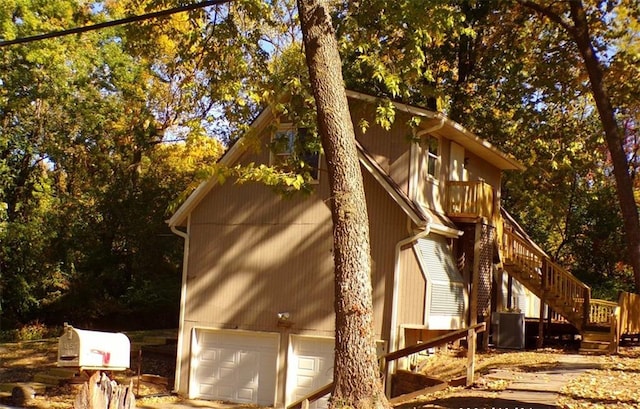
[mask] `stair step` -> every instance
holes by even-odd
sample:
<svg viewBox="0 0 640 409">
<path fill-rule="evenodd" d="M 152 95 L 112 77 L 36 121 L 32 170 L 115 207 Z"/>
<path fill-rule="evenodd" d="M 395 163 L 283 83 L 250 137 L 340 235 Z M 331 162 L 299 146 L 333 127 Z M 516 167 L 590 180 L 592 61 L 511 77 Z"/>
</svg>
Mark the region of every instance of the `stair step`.
<svg viewBox="0 0 640 409">
<path fill-rule="evenodd" d="M 604 342 L 609 343 L 611 339 L 611 334 L 607 333 L 591 333 L 587 332 L 582 334 L 582 338 L 583 342 Z"/>
<path fill-rule="evenodd" d="M 600 349 L 582 348 L 582 346 L 579 350 L 579 354 L 590 355 L 601 355 L 608 354 L 610 350 L 606 349 Z"/>
<path fill-rule="evenodd" d="M 605 350 L 609 348 L 610 344 L 610 342 L 597 341 L 587 341 L 583 340 L 582 342 L 581 340 L 581 348 L 590 349 L 598 349 Z"/>
</svg>

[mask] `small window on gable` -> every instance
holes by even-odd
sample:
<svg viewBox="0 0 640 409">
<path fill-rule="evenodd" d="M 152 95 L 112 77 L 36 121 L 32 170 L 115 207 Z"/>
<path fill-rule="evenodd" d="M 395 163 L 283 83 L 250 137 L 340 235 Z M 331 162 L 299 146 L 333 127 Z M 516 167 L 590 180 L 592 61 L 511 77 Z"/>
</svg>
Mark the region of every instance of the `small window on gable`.
<svg viewBox="0 0 640 409">
<path fill-rule="evenodd" d="M 290 125 L 282 126 L 274 135 L 271 143 L 272 161 L 271 165 L 278 167 L 283 170 L 299 173 L 308 173 L 312 182 L 317 182 L 319 178 L 319 172 L 320 158 L 318 142 L 314 141 L 306 128 L 297 128 Z"/>
<path fill-rule="evenodd" d="M 272 140 L 272 151 L 275 156 L 278 157 L 286 158 L 290 156 L 294 153 L 294 148 L 296 133 L 296 129 L 290 128 L 292 129 L 282 129 L 277 131 L 274 136 Z M 275 163 L 280 163 L 280 161 L 276 158 Z"/>
<path fill-rule="evenodd" d="M 423 160 L 426 167 L 426 173 L 429 177 L 433 177 L 435 179 L 439 179 L 440 157 L 440 143 L 438 138 L 430 135 L 426 135 L 426 136 L 422 138 L 421 142 L 423 154 Z"/>
</svg>

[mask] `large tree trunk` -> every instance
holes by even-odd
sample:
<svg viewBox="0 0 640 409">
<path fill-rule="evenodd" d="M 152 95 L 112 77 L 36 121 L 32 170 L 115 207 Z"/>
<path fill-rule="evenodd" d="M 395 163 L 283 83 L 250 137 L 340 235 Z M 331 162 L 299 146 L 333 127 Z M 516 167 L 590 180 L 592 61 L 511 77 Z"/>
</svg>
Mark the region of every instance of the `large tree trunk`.
<svg viewBox="0 0 640 409">
<path fill-rule="evenodd" d="M 603 70 L 593 45 L 585 10 L 581 0 L 575 0 L 569 1 L 569 13 L 572 25 L 566 22 L 550 7 L 531 1 L 518 0 L 524 5 L 549 18 L 563 27 L 573 38 L 584 62 L 590 82 L 590 86 L 605 134 L 605 138 L 612 162 L 617 194 L 624 224 L 630 263 L 634 273 L 636 291 L 640 291 L 640 221 L 637 205 L 634 198 L 633 181 L 629 172 L 629 165 L 624 150 L 624 141 L 616 120 L 614 110 L 604 80 Z"/>
<path fill-rule="evenodd" d="M 327 5 L 321 0 L 297 0 L 312 89 L 316 102 L 318 126 L 328 167 L 329 180 L 332 196 L 332 212 L 334 234 L 336 338 L 334 376 L 334 392 L 329 405 L 333 408 L 350 407 L 355 409 L 384 408 L 389 406 L 383 391 L 377 364 L 373 322 L 370 246 L 369 241 L 369 225 L 361 171 L 355 141 L 355 135 L 349 111 L 341 70 L 341 61 Z"/>
<path fill-rule="evenodd" d="M 629 171 L 629 166 L 623 147 L 623 138 L 620 132 L 604 81 L 602 68 L 592 44 L 585 11 L 581 1 L 570 1 L 571 18 L 574 24 L 573 30 L 571 32 L 585 64 L 590 81 L 591 88 L 599 115 L 604 129 L 607 146 L 610 153 L 613 165 L 613 171 L 617 187 L 617 193 L 624 222 L 630 262 L 634 272 L 636 291 L 640 291 L 640 223 L 637 206 L 634 198 L 633 183 Z"/>
</svg>

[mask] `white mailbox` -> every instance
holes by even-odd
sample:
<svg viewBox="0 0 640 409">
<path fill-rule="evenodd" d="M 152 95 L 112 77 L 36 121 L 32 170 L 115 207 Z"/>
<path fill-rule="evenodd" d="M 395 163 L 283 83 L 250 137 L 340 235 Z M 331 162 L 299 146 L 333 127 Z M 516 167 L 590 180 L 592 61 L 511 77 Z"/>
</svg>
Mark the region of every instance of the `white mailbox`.
<svg viewBox="0 0 640 409">
<path fill-rule="evenodd" d="M 125 334 L 83 330 L 74 328 L 66 324 L 63 335 L 59 338 L 57 366 L 62 367 L 75 367 L 84 370 L 109 370 L 116 371 L 128 369 L 130 365 L 130 342 L 128 338 Z"/>
</svg>

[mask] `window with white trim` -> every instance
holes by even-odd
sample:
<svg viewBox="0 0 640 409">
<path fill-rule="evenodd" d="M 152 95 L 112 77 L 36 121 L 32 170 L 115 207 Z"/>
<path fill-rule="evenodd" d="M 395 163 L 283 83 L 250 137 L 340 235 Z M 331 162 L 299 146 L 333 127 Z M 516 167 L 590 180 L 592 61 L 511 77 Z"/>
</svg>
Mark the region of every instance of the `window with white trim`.
<svg viewBox="0 0 640 409">
<path fill-rule="evenodd" d="M 427 176 L 437 180 L 439 178 L 440 168 L 440 142 L 438 138 L 427 134 L 426 136 L 422 137 L 420 143 L 422 148 L 423 158 L 423 163 L 425 167 L 424 172 Z"/>
<path fill-rule="evenodd" d="M 307 173 L 313 182 L 317 182 L 319 178 L 320 154 L 320 148 L 319 141 L 310 134 L 307 128 L 296 128 L 292 125 L 283 125 L 277 130 L 273 136 L 270 147 L 271 151 L 271 165 L 284 170 L 303 174 Z"/>
</svg>

